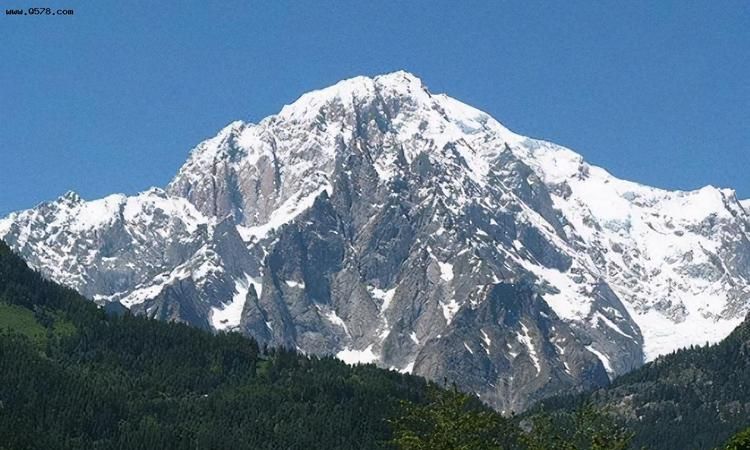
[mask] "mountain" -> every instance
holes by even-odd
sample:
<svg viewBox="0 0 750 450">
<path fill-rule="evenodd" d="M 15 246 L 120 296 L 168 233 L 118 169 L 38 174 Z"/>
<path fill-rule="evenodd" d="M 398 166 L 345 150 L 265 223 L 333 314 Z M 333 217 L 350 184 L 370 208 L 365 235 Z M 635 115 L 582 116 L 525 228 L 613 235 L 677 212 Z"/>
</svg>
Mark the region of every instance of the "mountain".
<svg viewBox="0 0 750 450">
<path fill-rule="evenodd" d="M 688 192 L 662 190 L 618 179 L 567 148 L 517 135 L 486 114 L 445 95 L 431 93 L 417 77 L 402 71 L 371 78 L 357 77 L 305 95 L 259 123 L 234 122 L 195 148 L 168 187 L 129 197 L 118 195 L 88 202 L 73 193 L 0 220 L 0 237 L 39 271 L 103 305 L 122 305 L 137 313 L 215 330 L 237 330 L 268 344 L 288 347 L 310 354 L 331 354 L 349 362 L 369 362 L 437 380 L 449 379 L 504 413 L 522 410 L 534 401 L 558 393 L 599 387 L 651 359 L 684 346 L 720 340 L 740 323 L 750 304 L 750 214 L 732 190 L 710 187 Z"/>
<path fill-rule="evenodd" d="M 690 347 L 661 357 L 630 373 L 616 379 L 611 386 L 580 397 L 569 396 L 546 400 L 533 411 L 556 412 L 575 409 L 582 401 L 589 401 L 598 407 L 610 411 L 635 433 L 634 447 L 645 446 L 651 450 L 692 449 L 714 449 L 735 433 L 750 426 L 750 316 L 728 336 L 720 344 Z"/>
</svg>

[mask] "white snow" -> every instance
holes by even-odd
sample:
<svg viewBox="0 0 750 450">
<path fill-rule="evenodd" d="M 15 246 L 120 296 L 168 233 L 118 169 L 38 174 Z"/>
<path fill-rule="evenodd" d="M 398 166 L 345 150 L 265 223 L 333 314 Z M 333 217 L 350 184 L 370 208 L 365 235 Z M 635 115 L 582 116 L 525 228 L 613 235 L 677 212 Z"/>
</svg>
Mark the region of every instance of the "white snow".
<svg viewBox="0 0 750 450">
<path fill-rule="evenodd" d="M 524 259 L 516 260 L 525 268 L 536 275 L 550 286 L 554 288 L 556 292 L 548 292 L 543 295 L 544 299 L 561 319 L 572 321 L 578 321 L 582 320 L 589 315 L 591 307 L 591 303 L 586 300 L 587 290 L 589 286 L 585 284 L 578 283 L 572 278 L 570 273 L 563 273 L 556 269 L 546 267 L 532 263 Z"/>
<path fill-rule="evenodd" d="M 624 337 L 631 339 L 635 339 L 634 337 L 624 332 L 613 322 L 601 313 L 597 311 L 593 317 L 593 322 L 598 323 L 604 323 L 605 325 Z"/>
<path fill-rule="evenodd" d="M 305 283 L 292 280 L 286 280 L 285 283 L 288 286 L 292 288 L 303 289 L 305 289 Z"/>
<path fill-rule="evenodd" d="M 383 313 L 388 310 L 393 298 L 396 291 L 396 287 L 390 289 L 386 291 L 369 285 L 368 289 L 373 297 L 382 301 L 380 308 L 382 314 Z"/>
<path fill-rule="evenodd" d="M 443 314 L 447 324 L 450 324 L 458 310 L 459 310 L 461 305 L 454 299 L 456 298 L 452 298 L 446 303 L 441 301 L 440 304 Z"/>
<path fill-rule="evenodd" d="M 743 319 L 739 317 L 728 319 L 716 320 L 698 315 L 693 315 L 688 320 L 677 323 L 655 310 L 651 310 L 643 313 L 634 313 L 634 318 L 641 328 L 644 336 L 644 352 L 647 362 L 661 355 L 667 354 L 677 349 L 687 347 L 691 345 L 703 345 L 707 343 L 715 343 L 723 339 L 741 323 Z"/>
<path fill-rule="evenodd" d="M 174 281 L 174 279 L 170 278 L 166 281 L 161 283 L 157 283 L 143 288 L 137 288 L 119 302 L 125 307 L 130 308 L 135 305 L 145 302 L 147 300 L 152 299 L 159 295 L 163 289 L 167 286 L 169 282 Z"/>
<path fill-rule="evenodd" d="M 76 231 L 80 231 L 88 229 L 99 228 L 115 218 L 120 208 L 125 202 L 127 198 L 121 194 L 114 194 L 101 199 L 82 203 L 75 213 L 75 220 L 71 224 L 72 229 Z"/>
<path fill-rule="evenodd" d="M 341 81 L 331 86 L 321 89 L 308 92 L 304 94 L 291 104 L 284 106 L 278 115 L 283 120 L 300 123 L 305 122 L 314 122 L 320 112 L 321 108 L 332 102 L 338 102 L 351 108 L 358 97 L 363 98 L 374 94 L 374 80 L 367 77 L 359 76 L 353 78 Z"/>
<path fill-rule="evenodd" d="M 14 220 L 16 214 L 12 214 L 7 217 L 3 219 L 0 219 L 0 239 L 4 238 L 7 233 L 9 232 Z"/>
<path fill-rule="evenodd" d="M 564 342 L 558 338 L 552 339 L 552 341 L 557 353 L 562 361 L 566 372 L 572 375 L 571 367 L 565 359 L 563 359 L 565 354 L 565 347 L 560 343 L 564 344 Z"/>
<path fill-rule="evenodd" d="M 341 319 L 333 309 L 331 309 L 325 313 L 326 319 L 332 323 L 342 328 L 347 335 L 349 335 L 349 331 L 347 326 L 343 319 Z"/>
<path fill-rule="evenodd" d="M 602 363 L 610 379 L 614 377 L 615 372 L 612 366 L 609 358 L 603 353 L 595 349 L 592 344 L 586 347 L 587 351 L 588 350 L 598 358 Z"/>
<path fill-rule="evenodd" d="M 291 222 L 300 214 L 311 207 L 318 196 L 325 191 L 330 194 L 332 188 L 327 184 L 320 187 L 314 191 L 305 195 L 301 192 L 296 195 L 289 198 L 279 207 L 272 214 L 268 221 L 260 225 L 248 227 L 244 226 L 237 226 L 238 231 L 243 240 L 247 242 L 265 239 L 272 232 L 284 225 Z"/>
<path fill-rule="evenodd" d="M 341 360 L 350 365 L 372 363 L 378 360 L 378 356 L 373 351 L 374 344 L 371 344 L 363 350 L 355 350 L 346 348 L 335 355 L 336 357 Z"/>
<path fill-rule="evenodd" d="M 490 354 L 491 340 L 484 330 L 480 329 L 481 336 L 484 344 L 484 348 L 485 352 L 489 355 Z"/>
<path fill-rule="evenodd" d="M 446 282 L 449 283 L 454 279 L 453 265 L 449 263 L 438 262 L 441 274 L 441 278 Z"/>
<path fill-rule="evenodd" d="M 212 307 L 210 319 L 212 326 L 215 330 L 230 330 L 239 326 L 242 313 L 249 289 L 254 280 L 247 273 L 243 278 L 235 280 L 235 293 L 230 302 L 224 304 L 220 307 Z"/>
<path fill-rule="evenodd" d="M 413 361 L 408 364 L 402 369 L 399 370 L 400 373 L 412 373 L 414 368 L 415 362 L 417 361 Z"/>
<path fill-rule="evenodd" d="M 517 334 L 517 340 L 521 343 L 527 348 L 528 352 L 527 352 L 538 373 L 541 371 L 541 367 L 539 358 L 532 338 L 529 334 L 529 330 L 525 324 L 522 322 L 520 323 L 522 331 Z"/>
</svg>

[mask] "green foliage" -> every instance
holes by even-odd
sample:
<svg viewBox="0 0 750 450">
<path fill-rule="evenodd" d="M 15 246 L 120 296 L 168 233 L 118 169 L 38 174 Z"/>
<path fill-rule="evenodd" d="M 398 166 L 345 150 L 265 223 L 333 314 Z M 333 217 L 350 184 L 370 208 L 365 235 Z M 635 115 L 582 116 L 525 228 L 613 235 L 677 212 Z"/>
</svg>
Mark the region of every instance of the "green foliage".
<svg viewBox="0 0 750 450">
<path fill-rule="evenodd" d="M 46 329 L 38 323 L 34 316 L 33 311 L 19 306 L 4 303 L 0 303 L 0 330 L 15 332 L 25 335 L 33 341 L 40 345 L 45 341 L 46 335 Z"/>
<path fill-rule="evenodd" d="M 750 428 L 745 429 L 745 430 L 738 433 L 731 438 L 724 448 L 724 450 L 750 450 Z"/>
<path fill-rule="evenodd" d="M 521 439 L 526 449 L 532 450 L 626 450 L 630 447 L 633 435 L 615 422 L 611 415 L 597 409 L 590 403 L 586 403 L 572 413 L 565 413 L 553 415 L 544 414 L 533 416 L 530 420 L 532 424 L 531 430 L 523 435 Z"/>
<path fill-rule="evenodd" d="M 401 414 L 390 422 L 394 432 L 390 444 L 400 450 L 626 450 L 630 448 L 632 435 L 616 423 L 611 416 L 597 409 L 591 404 L 585 404 L 573 412 L 550 415 L 543 414 L 521 419 L 502 417 L 497 413 L 488 409 L 472 398 L 455 390 L 441 390 L 433 388 L 429 390 L 429 401 L 425 404 L 414 404 L 403 401 Z"/>
<path fill-rule="evenodd" d="M 433 387 L 429 393 L 429 402 L 425 405 L 417 405 L 407 402 L 402 402 L 402 411 L 400 416 L 390 421 L 394 429 L 394 437 L 390 443 L 401 450 L 498 450 L 505 448 L 504 444 L 514 439 L 517 431 L 508 420 L 483 407 L 475 400 L 455 390 L 439 390 Z"/>
</svg>

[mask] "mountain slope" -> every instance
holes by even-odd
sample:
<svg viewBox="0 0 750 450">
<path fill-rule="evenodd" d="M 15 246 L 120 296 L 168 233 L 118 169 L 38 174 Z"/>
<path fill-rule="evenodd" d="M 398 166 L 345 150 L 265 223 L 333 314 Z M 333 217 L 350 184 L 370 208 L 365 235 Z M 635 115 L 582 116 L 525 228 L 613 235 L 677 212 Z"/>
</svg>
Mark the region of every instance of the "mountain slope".
<svg viewBox="0 0 750 450">
<path fill-rule="evenodd" d="M 437 379 L 448 377 L 505 413 L 521 410 L 535 400 L 560 391 L 597 387 L 655 357 L 684 345 L 720 340 L 742 319 L 750 297 L 750 250 L 748 213 L 731 191 L 709 187 L 693 192 L 670 192 L 621 181 L 566 148 L 515 134 L 484 113 L 444 95 L 433 94 L 412 74 L 398 72 L 373 78 L 357 77 L 308 94 L 257 124 L 235 122 L 196 147 L 165 191 L 151 191 L 131 198 L 117 197 L 139 214 L 125 214 L 112 207 L 93 227 L 65 198 L 0 220 L 0 236 L 45 274 L 103 303 L 118 301 L 135 312 L 212 329 L 235 329 L 268 343 L 317 354 L 334 354 L 348 362 L 368 362 Z M 143 267 L 127 265 L 135 258 L 144 259 Z M 145 229 L 157 233 L 141 240 Z"/>
<path fill-rule="evenodd" d="M 651 449 L 711 449 L 725 441 L 733 434 L 750 425 L 750 316 L 718 345 L 691 347 L 657 359 L 641 368 L 616 379 L 610 387 L 587 394 L 585 398 L 615 414 L 636 434 L 635 446 L 644 445 Z M 575 408 L 579 403 L 581 398 L 563 397 L 545 401 L 538 409 L 550 411 Z"/>
<path fill-rule="evenodd" d="M 24 320 L 0 321 L 0 436 L 1 448 L 25 449 L 158 448 L 170 449 L 219 448 L 275 449 L 290 448 L 374 449 L 391 436 L 385 419 L 397 415 L 400 401 L 420 402 L 426 397 L 427 387 L 425 380 L 368 366 L 350 367 L 332 358 L 309 358 L 283 350 L 259 350 L 256 342 L 235 334 L 214 335 L 185 325 L 164 323 L 133 316 L 109 317 L 78 294 L 41 278 L 0 241 L 0 310 L 7 319 L 9 309 Z"/>
<path fill-rule="evenodd" d="M 554 197 L 555 206 L 563 212 L 570 225 L 585 240 L 590 257 L 602 267 L 601 273 L 623 301 L 644 334 L 646 356 L 649 360 L 687 344 L 701 344 L 707 341 L 715 342 L 725 336 L 741 321 L 750 297 L 748 289 L 750 242 L 748 212 L 732 190 L 707 187 L 691 192 L 671 192 L 616 179 L 602 169 L 587 165 L 580 156 L 566 150 L 547 145 L 530 151 L 547 185 L 562 185 L 565 193 Z"/>
</svg>

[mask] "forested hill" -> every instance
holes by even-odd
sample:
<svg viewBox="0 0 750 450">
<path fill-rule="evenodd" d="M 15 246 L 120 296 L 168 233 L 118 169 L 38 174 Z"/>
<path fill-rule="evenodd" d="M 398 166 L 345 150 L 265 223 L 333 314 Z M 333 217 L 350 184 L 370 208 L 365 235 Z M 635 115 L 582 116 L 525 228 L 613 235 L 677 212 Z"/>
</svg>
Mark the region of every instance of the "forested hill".
<svg viewBox="0 0 750 450">
<path fill-rule="evenodd" d="M 629 429 L 635 432 L 634 446 L 646 445 L 650 449 L 711 449 L 718 446 L 739 430 L 750 425 L 750 316 L 723 341 L 715 345 L 688 348 L 660 358 L 630 373 L 616 379 L 611 386 L 583 396 L 596 405 L 610 410 L 622 419 Z M 554 411 L 570 409 L 581 403 L 581 396 L 551 398 L 538 406 L 536 410 Z"/>
<path fill-rule="evenodd" d="M 183 325 L 166 323 L 128 315 L 107 317 L 103 311 L 73 291 L 44 280 L 0 241 L 0 330 L 0 396 L 0 449 L 190 448 L 275 449 L 373 449 L 391 436 L 386 419 L 396 415 L 400 400 L 423 401 L 427 383 L 420 378 L 366 366 L 351 367 L 333 358 L 309 358 L 290 351 L 259 349 L 255 341 L 233 334 L 214 335 Z"/>
</svg>

